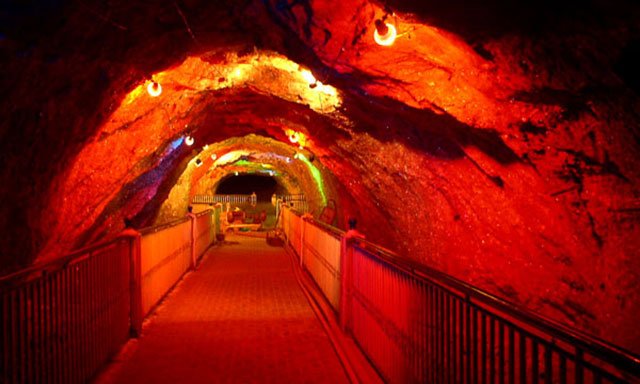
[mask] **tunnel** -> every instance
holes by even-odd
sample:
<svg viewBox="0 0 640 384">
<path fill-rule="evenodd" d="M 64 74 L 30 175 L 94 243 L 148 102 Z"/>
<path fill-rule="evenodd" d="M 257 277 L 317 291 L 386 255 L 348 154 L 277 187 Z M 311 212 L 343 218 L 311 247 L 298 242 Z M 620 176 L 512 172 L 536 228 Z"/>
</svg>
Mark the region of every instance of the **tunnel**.
<svg viewBox="0 0 640 384">
<path fill-rule="evenodd" d="M 632 1 L 597 2 L 435 2 L 350 0 L 346 1 L 220 1 L 182 0 L 173 2 L 119 1 L 106 2 L 10 1 L 0 7 L 1 131 L 0 274 L 6 274 L 60 258 L 75 250 L 118 235 L 128 219 L 136 229 L 183 219 L 195 195 L 256 193 L 262 202 L 274 194 L 304 194 L 311 215 L 318 220 L 324 207 L 336 206 L 336 216 L 327 224 L 345 230 L 353 217 L 367 239 L 413 262 L 433 268 L 522 307 L 640 354 L 640 231 L 640 124 L 636 51 L 640 37 L 640 7 Z"/>
</svg>

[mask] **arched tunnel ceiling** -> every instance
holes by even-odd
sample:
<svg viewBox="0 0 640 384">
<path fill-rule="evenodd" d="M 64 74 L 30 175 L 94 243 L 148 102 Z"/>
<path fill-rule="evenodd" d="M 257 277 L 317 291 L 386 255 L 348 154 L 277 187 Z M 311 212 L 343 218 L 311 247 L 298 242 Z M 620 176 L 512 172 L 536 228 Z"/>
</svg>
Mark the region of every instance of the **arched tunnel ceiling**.
<svg viewBox="0 0 640 384">
<path fill-rule="evenodd" d="M 197 143 L 217 143 L 254 134 L 286 144 L 286 128 L 305 133 L 311 138 L 308 148 L 325 170 L 343 214 L 357 216 L 369 239 L 539 312 L 639 351 L 640 335 L 634 324 L 640 314 L 639 237 L 639 169 L 640 122 L 637 88 L 631 68 L 638 68 L 631 53 L 640 40 L 639 5 L 627 1 L 581 3 L 575 8 L 547 1 L 512 4 L 488 1 L 436 3 L 348 1 L 271 1 L 213 2 L 186 0 L 164 4 L 120 0 L 111 2 L 49 3 L 46 8 L 13 5 L 0 12 L 0 71 L 10 75 L 0 78 L 2 124 L 0 209 L 4 271 L 31 263 L 36 256 L 53 256 L 122 229 L 122 217 L 135 217 L 138 225 L 153 223 L 174 186 L 197 152 L 183 146 L 170 149 L 183 135 L 193 135 Z M 391 47 L 378 46 L 373 40 L 374 21 L 383 19 L 397 27 L 399 37 Z M 163 85 L 163 95 L 151 99 L 143 88 L 151 78 Z M 323 85 L 310 88 L 307 70 Z"/>
</svg>

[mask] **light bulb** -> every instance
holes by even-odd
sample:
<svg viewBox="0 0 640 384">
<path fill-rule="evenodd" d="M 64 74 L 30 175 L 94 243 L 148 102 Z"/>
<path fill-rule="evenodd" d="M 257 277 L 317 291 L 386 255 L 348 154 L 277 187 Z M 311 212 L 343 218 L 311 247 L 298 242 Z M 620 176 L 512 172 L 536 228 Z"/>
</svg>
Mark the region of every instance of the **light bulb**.
<svg viewBox="0 0 640 384">
<path fill-rule="evenodd" d="M 289 135 L 289 139 L 291 143 L 296 143 L 300 140 L 300 136 L 298 132 L 293 132 Z"/>
<path fill-rule="evenodd" d="M 185 144 L 188 146 L 192 146 L 193 145 L 195 141 L 193 137 L 191 136 L 187 136 L 185 140 Z"/>
<path fill-rule="evenodd" d="M 376 20 L 375 22 L 374 39 L 376 43 L 382 46 L 390 46 L 394 43 L 397 36 L 397 32 L 395 26 L 389 23 L 386 23 L 381 20 Z"/>
<path fill-rule="evenodd" d="M 147 90 L 150 96 L 154 97 L 158 97 L 162 92 L 162 86 L 158 83 L 154 81 L 151 81 L 147 86 Z"/>
</svg>

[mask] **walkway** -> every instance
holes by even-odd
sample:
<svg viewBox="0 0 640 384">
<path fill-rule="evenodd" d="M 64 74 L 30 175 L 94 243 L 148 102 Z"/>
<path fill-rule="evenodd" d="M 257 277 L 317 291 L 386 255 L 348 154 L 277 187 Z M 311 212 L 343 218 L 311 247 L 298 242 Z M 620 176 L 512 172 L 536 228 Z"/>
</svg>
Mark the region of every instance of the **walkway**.
<svg viewBox="0 0 640 384">
<path fill-rule="evenodd" d="M 347 383 L 347 378 L 327 336 L 297 283 L 289 256 L 280 248 L 267 246 L 264 239 L 238 236 L 228 239 L 228 244 L 210 249 L 197 271 L 187 275 L 145 324 L 140 339 L 129 341 L 114 363 L 97 379 L 98 383 L 311 383 Z"/>
</svg>

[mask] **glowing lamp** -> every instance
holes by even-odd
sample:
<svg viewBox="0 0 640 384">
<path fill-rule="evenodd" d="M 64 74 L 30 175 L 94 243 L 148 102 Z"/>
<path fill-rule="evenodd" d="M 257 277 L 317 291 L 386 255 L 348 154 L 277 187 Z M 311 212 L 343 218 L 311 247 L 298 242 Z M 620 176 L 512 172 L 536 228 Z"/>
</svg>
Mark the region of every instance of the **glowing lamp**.
<svg viewBox="0 0 640 384">
<path fill-rule="evenodd" d="M 214 162 L 217 158 L 217 155 L 215 153 L 211 155 L 211 158 Z"/>
<path fill-rule="evenodd" d="M 195 141 L 193 137 L 191 136 L 187 136 L 185 140 L 185 144 L 188 146 L 192 146 L 193 145 Z"/>
<path fill-rule="evenodd" d="M 151 97 L 158 97 L 162 92 L 162 86 L 158 83 L 154 81 L 151 81 L 147 86 L 147 91 Z"/>
<path fill-rule="evenodd" d="M 301 69 L 301 74 L 304 80 L 309 84 L 314 84 L 318 81 L 317 80 L 315 77 L 309 70 L 303 69 L 302 71 Z"/>
<path fill-rule="evenodd" d="M 206 144 L 203 146 L 203 150 L 208 150 L 209 149 L 209 145 L 207 144 Z"/>
<path fill-rule="evenodd" d="M 239 175 L 239 172 L 235 171 L 237 172 L 234 172 L 234 175 L 237 176 Z"/>
<path fill-rule="evenodd" d="M 294 131 L 289 135 L 289 139 L 291 143 L 298 143 L 300 139 L 300 137 L 299 133 Z"/>
<path fill-rule="evenodd" d="M 201 161 L 198 157 L 195 161 L 195 163 L 196 167 L 200 167 L 203 164 L 202 159 Z"/>
<path fill-rule="evenodd" d="M 390 46 L 394 43 L 397 36 L 396 28 L 392 24 L 383 22 L 383 21 L 379 19 L 375 21 L 374 39 L 376 43 L 382 46 Z"/>
</svg>

